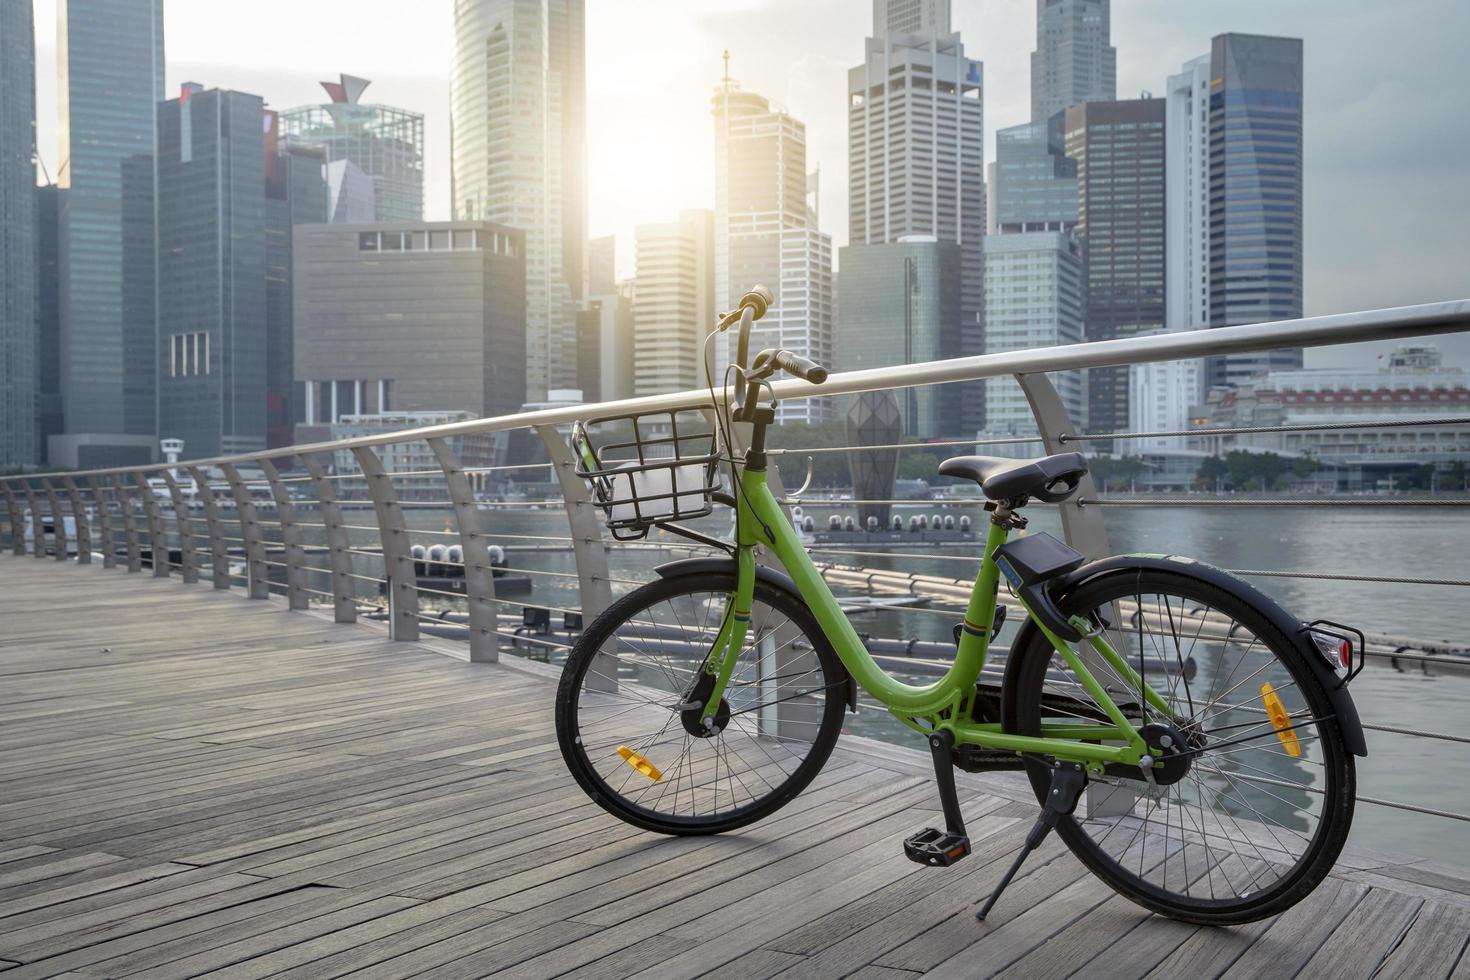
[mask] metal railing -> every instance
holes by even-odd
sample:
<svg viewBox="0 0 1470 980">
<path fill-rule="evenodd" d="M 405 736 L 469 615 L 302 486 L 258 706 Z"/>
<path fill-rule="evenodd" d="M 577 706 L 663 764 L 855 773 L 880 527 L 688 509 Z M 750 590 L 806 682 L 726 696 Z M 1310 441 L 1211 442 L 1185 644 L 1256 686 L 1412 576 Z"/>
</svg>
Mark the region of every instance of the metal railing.
<svg viewBox="0 0 1470 980">
<path fill-rule="evenodd" d="M 697 390 L 600 404 L 570 406 L 216 458 L 75 472 L 0 477 L 5 523 L 0 543 L 15 554 L 116 566 L 244 592 L 254 600 L 283 595 L 292 609 L 329 608 L 337 621 L 383 620 L 392 639 L 413 640 L 424 634 L 464 638 L 472 661 L 495 661 L 506 648 L 561 649 L 623 589 L 646 579 L 648 568 L 629 556 L 702 550 L 686 542 L 617 542 L 604 532 L 600 513 L 575 468 L 565 429 L 570 423 L 646 412 L 711 412 L 726 393 Z M 796 379 L 775 382 L 774 395 L 784 400 L 1013 377 L 1027 397 L 1038 435 L 1000 439 L 996 443 L 1039 443 L 1042 452 L 1059 452 L 1106 440 L 1196 435 L 1197 431 L 1079 433 L 1047 373 L 1238 353 L 1470 332 L 1470 299 L 1400 308 L 1010 352 L 831 375 L 820 387 Z M 883 607 L 904 621 L 955 620 L 963 610 L 967 581 L 865 566 L 873 558 L 974 563 L 975 557 L 818 546 L 812 553 L 851 594 L 916 597 L 922 604 Z M 1275 504 L 1279 506 L 1466 504 L 1463 493 L 1430 498 L 1208 499 L 1103 496 L 1088 477 L 1074 497 L 1058 506 L 1063 535 L 1072 546 L 1094 558 L 1110 553 L 1104 515 L 1109 507 Z M 466 467 L 454 445 L 462 437 L 515 430 L 530 431 L 545 449 L 550 462 Z M 921 673 L 944 668 L 945 642 L 874 634 L 869 644 L 884 663 Z M 1388 662 L 1438 669 L 1460 663 L 1450 645 L 1375 636 L 1369 652 Z M 491 501 L 477 500 L 470 477 L 553 475 L 560 497 Z M 1329 570 L 1238 569 L 1238 575 L 1446 587 L 1470 586 L 1462 573 L 1384 579 Z M 1210 429 L 1209 434 L 1470 424 L 1470 416 Z M 393 471 L 385 468 L 382 446 L 424 444 L 438 467 Z M 974 445 L 973 439 L 926 443 L 771 450 L 774 456 Z M 563 510 L 566 534 L 526 525 L 524 517 L 551 506 Z M 1464 821 L 1468 815 L 1365 796 L 1367 802 Z M 458 559 L 414 555 L 415 540 L 458 546 Z M 1460 743 L 1466 739 L 1414 729 L 1369 725 L 1382 733 Z M 454 569 L 464 591 L 425 582 L 427 568 Z M 978 510 L 984 500 L 957 496 L 923 506 Z M 508 556 L 565 556 L 571 563 L 552 569 Z M 537 602 L 513 599 L 511 586 L 524 580 Z M 423 526 L 419 514 L 446 515 L 443 530 Z M 782 498 L 789 504 L 812 504 L 809 496 Z M 350 472 L 333 468 L 350 453 Z M 552 615 L 567 617 L 560 627 L 547 627 Z M 428 481 L 434 499 L 417 498 Z"/>
</svg>

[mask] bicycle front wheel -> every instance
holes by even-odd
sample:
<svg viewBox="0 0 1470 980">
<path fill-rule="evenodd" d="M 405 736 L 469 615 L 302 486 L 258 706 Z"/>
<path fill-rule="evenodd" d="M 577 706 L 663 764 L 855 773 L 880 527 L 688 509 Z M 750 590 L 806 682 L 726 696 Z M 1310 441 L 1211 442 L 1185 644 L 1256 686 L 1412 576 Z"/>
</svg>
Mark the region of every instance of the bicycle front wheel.
<svg viewBox="0 0 1470 980">
<path fill-rule="evenodd" d="M 760 820 L 793 799 L 821 770 L 840 732 L 848 680 L 833 649 L 801 598 L 758 580 L 746 638 L 711 729 L 703 725 L 705 667 L 736 590 L 734 571 L 681 576 L 652 582 L 615 601 L 579 638 L 568 658 L 558 690 L 556 720 L 559 745 L 571 773 L 596 803 L 631 824 L 663 833 L 685 835 L 723 832 Z"/>
<path fill-rule="evenodd" d="M 1167 713 L 1144 701 L 1139 688 L 1084 644 L 1084 662 L 1115 703 L 1166 761 L 1151 785 L 1136 771 L 1114 770 L 1090 783 L 1074 815 L 1060 819 L 1056 829 L 1078 858 L 1117 892 L 1154 911 L 1196 923 L 1221 925 L 1248 922 L 1281 912 L 1303 898 L 1328 874 L 1348 835 L 1355 797 L 1354 768 L 1323 686 L 1294 644 L 1243 598 L 1196 578 L 1157 570 L 1124 569 L 1083 584 L 1058 602 L 1066 614 L 1098 618 L 1109 643 L 1168 705 Z M 1101 721 L 1104 715 L 1059 653 L 1037 632 L 1007 667 L 1009 727 L 1020 734 L 1040 735 L 1043 722 Z M 1026 768 L 1039 799 L 1044 800 L 1051 778 L 1045 761 L 1028 758 Z"/>
</svg>

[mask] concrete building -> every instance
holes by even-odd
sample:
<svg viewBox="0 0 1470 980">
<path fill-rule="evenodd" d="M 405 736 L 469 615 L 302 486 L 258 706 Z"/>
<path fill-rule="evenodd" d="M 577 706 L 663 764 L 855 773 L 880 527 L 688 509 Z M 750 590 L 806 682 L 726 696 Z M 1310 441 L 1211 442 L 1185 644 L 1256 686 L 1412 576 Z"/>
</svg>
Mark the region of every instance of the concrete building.
<svg viewBox="0 0 1470 980">
<path fill-rule="evenodd" d="M 37 412 L 38 391 L 36 285 L 37 246 L 35 51 L 31 3 L 7 3 L 0 7 L 0 121 L 0 472 L 39 463 Z"/>
<path fill-rule="evenodd" d="M 415 222 L 423 218 L 423 168 L 424 146 L 423 114 L 388 106 L 361 103 L 362 94 L 371 83 L 366 79 L 344 74 L 335 82 L 320 82 L 330 99 L 329 103 L 295 108 L 280 113 L 281 131 L 288 141 L 320 145 L 326 152 L 328 161 L 349 161 L 373 182 L 374 213 L 367 220 L 379 222 Z"/>
<path fill-rule="evenodd" d="M 832 368 L 842 371 L 887 367 L 959 356 L 962 344 L 959 282 L 963 272 L 963 251 L 956 243 L 914 238 L 888 244 L 854 245 L 840 249 L 839 283 L 841 339 Z M 930 385 L 896 393 L 902 434 L 926 439 L 961 437 L 974 431 L 965 428 L 959 402 L 961 385 Z"/>
<path fill-rule="evenodd" d="M 393 412 L 464 411 L 478 417 L 514 413 L 525 401 L 525 237 L 522 231 L 484 220 L 360 225 L 297 225 L 293 231 L 293 312 L 295 379 L 304 384 L 304 426 L 327 425 L 345 416 Z"/>
<path fill-rule="evenodd" d="M 1047 121 L 1022 124 L 996 131 L 996 158 L 988 167 L 989 224 L 991 234 L 1073 229 L 1077 225 L 1079 205 L 1076 162 L 1065 154 L 1064 116 L 1060 112 Z"/>
<path fill-rule="evenodd" d="M 705 339 L 714 325 L 716 313 L 714 215 L 709 209 L 682 210 L 678 222 L 636 226 L 636 274 L 633 291 L 634 351 L 633 385 L 636 396 L 687 390 L 704 386 L 706 379 L 702 359 L 705 353 Z M 715 354 L 710 350 L 709 363 L 713 366 Z"/>
<path fill-rule="evenodd" d="M 1267 372 L 1242 385 L 1211 387 L 1205 403 L 1195 409 L 1189 446 L 1212 455 L 1223 455 L 1237 449 L 1294 456 L 1311 455 L 1324 471 L 1332 473 L 1339 489 L 1369 489 L 1426 463 L 1450 464 L 1470 459 L 1470 424 L 1449 421 L 1429 426 L 1386 425 L 1382 427 L 1211 435 L 1211 429 L 1345 423 L 1412 418 L 1470 418 L 1470 379 L 1462 369 L 1444 366 L 1438 348 L 1426 343 L 1400 346 L 1380 369 L 1302 369 Z"/>
<path fill-rule="evenodd" d="M 1034 231 L 989 236 L 986 240 L 987 321 L 987 350 L 991 353 L 1080 343 L 1083 339 L 1086 304 L 1085 265 L 1079 241 L 1070 231 Z M 1038 431 L 1028 403 L 1017 382 L 994 378 L 987 386 L 987 425 L 980 439 L 1034 436 Z M 1085 371 L 1068 371 L 1048 374 L 1077 430 L 1088 431 Z M 981 450 L 989 454 L 1022 457 L 1037 455 L 1039 443 L 981 445 Z"/>
<path fill-rule="evenodd" d="M 1081 102 L 1114 100 L 1116 96 L 1116 50 L 1110 43 L 1110 0 L 1036 0 L 1037 18 L 1037 49 L 1031 53 L 1031 84 L 1032 122 L 1040 122 Z"/>
<path fill-rule="evenodd" d="M 751 332 L 750 349 L 783 348 L 826 364 L 832 358 L 832 258 L 830 237 L 817 230 L 815 209 L 809 204 L 805 125 L 755 93 L 745 92 L 728 76 L 717 86 L 712 102 L 715 137 L 715 295 L 719 310 L 736 309 L 742 295 L 757 283 L 770 287 L 775 301 Z M 777 422 L 816 422 L 828 418 L 826 399 L 805 399 L 780 403 Z M 735 336 L 727 334 L 716 352 L 717 377 L 734 355 Z"/>
<path fill-rule="evenodd" d="M 267 356 L 267 444 L 271 447 L 288 445 L 294 437 L 294 424 L 304 419 L 304 398 L 301 386 L 294 381 L 294 358 L 292 286 L 293 226 L 300 224 L 322 224 L 327 219 L 328 191 L 324 178 L 325 152 L 321 147 L 281 140 L 277 114 L 267 111 L 265 138 L 265 236 Z"/>
<path fill-rule="evenodd" d="M 450 82 L 452 212 L 456 219 L 494 221 L 526 231 L 527 345 L 527 387 L 533 399 L 575 382 L 575 305 L 583 295 L 585 228 L 586 224 L 584 11 L 582 0 L 454 0 L 455 49 Z"/>
<path fill-rule="evenodd" d="M 266 448 L 268 353 L 264 107 L 260 96 L 184 83 L 179 96 L 159 107 L 158 176 L 158 362 L 156 366 L 159 430 L 163 437 L 182 439 L 194 458 L 256 451 Z"/>
<path fill-rule="evenodd" d="M 961 309 L 963 354 L 983 353 L 985 295 L 983 242 L 986 229 L 983 128 L 983 65 L 966 57 L 960 35 L 951 30 L 949 3 L 932 0 L 881 0 L 874 4 L 873 35 L 865 41 L 865 62 L 848 72 L 849 245 L 891 244 L 909 236 L 927 235 L 962 247 Z M 963 424 L 970 429 L 980 425 L 985 408 L 984 382 L 961 385 Z"/>
<path fill-rule="evenodd" d="M 1303 50 L 1301 39 L 1225 33 L 1212 39 L 1211 57 L 1209 200 L 1210 204 L 1210 273 L 1209 324 L 1214 327 L 1302 317 L 1303 306 L 1303 243 L 1302 128 Z M 1241 384 L 1260 372 L 1300 368 L 1303 362 L 1301 349 L 1226 355 L 1209 361 L 1210 384 Z"/>
<path fill-rule="evenodd" d="M 63 0 L 58 4 L 59 144 L 56 179 L 65 192 L 61 214 L 61 378 L 65 433 L 50 440 L 49 463 L 69 468 L 139 463 L 156 458 L 156 344 L 154 211 L 156 112 L 165 95 L 162 0 Z"/>
<path fill-rule="evenodd" d="M 1064 114 L 1064 143 L 1066 154 L 1076 165 L 1079 205 L 1077 230 L 1087 267 L 1085 338 L 1094 342 L 1158 332 L 1165 327 L 1165 103 L 1161 98 L 1105 102 L 1091 101 L 1070 107 Z M 1096 368 L 1088 371 L 1089 423 L 1092 432 L 1126 431 L 1130 423 L 1129 368 Z"/>
<path fill-rule="evenodd" d="M 1129 392 L 1127 432 L 1181 432 L 1188 427 L 1190 414 L 1201 401 L 1203 362 L 1199 357 L 1174 361 L 1133 364 L 1126 368 Z M 1124 453 L 1133 454 L 1146 450 L 1163 451 L 1183 450 L 1187 444 L 1184 436 L 1154 436 L 1143 439 L 1132 439 L 1118 444 Z M 1090 384 L 1097 374 L 1093 371 L 1089 378 Z M 1099 431 L 1097 423 L 1093 422 L 1094 431 Z"/>
</svg>

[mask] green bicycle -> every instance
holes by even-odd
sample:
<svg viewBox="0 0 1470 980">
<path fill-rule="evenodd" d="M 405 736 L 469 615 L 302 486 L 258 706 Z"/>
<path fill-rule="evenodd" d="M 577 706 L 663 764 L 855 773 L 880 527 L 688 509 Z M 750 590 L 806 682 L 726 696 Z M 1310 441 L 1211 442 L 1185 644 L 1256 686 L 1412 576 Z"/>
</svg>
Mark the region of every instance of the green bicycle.
<svg viewBox="0 0 1470 980">
<path fill-rule="evenodd" d="M 1363 732 L 1346 684 L 1362 668 L 1362 633 L 1324 621 L 1300 623 L 1247 583 L 1197 561 L 1162 555 L 1124 555 L 1093 562 L 1047 533 L 1020 534 L 1028 501 L 1061 502 L 1076 492 L 1087 466 L 1079 452 L 1022 460 L 969 456 L 946 460 L 940 474 L 976 480 L 988 500 L 989 528 L 975 584 L 955 637 L 954 663 L 940 679 L 921 687 L 896 680 L 877 664 L 805 550 L 768 484 L 765 430 L 776 419 L 769 379 L 781 370 L 820 385 L 828 372 L 788 350 L 763 350 L 747 365 L 747 335 L 771 299 L 758 287 L 718 323 L 718 333 L 739 324 L 732 397 L 713 431 L 692 435 L 673 413 L 651 427 L 640 416 L 633 440 L 596 447 L 581 427 L 573 434 L 580 467 L 617 538 L 637 538 L 657 526 L 723 549 L 727 555 L 674 561 L 657 567 L 658 579 L 617 599 L 581 633 L 565 664 L 555 709 L 559 744 L 572 775 L 598 805 L 639 828 L 679 835 L 726 832 L 769 816 L 801 792 L 825 764 L 860 690 L 928 741 L 946 825 L 908 837 L 904 853 L 921 864 L 947 867 L 970 853 L 953 771 L 1025 770 L 1042 811 L 1010 869 L 978 914 L 983 919 L 1030 852 L 1054 829 L 1085 866 L 1119 893 L 1155 912 L 1202 924 L 1237 924 L 1276 914 L 1302 899 L 1328 874 L 1349 833 L 1355 797 L 1354 756 L 1366 755 Z M 997 599 L 1003 579 L 1022 613 L 997 684 L 981 672 L 1007 610 Z M 710 513 L 715 502 L 735 509 L 734 541 L 717 540 L 681 523 Z M 731 467 L 728 493 L 717 478 L 720 462 Z M 734 422 L 749 439 L 741 453 Z"/>
</svg>

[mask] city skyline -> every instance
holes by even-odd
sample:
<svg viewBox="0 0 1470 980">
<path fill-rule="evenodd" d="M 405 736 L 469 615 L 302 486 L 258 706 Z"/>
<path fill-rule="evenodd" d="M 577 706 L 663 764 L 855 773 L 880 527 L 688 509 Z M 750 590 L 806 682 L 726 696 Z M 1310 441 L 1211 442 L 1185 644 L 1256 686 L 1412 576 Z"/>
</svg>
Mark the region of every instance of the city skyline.
<svg viewBox="0 0 1470 980">
<path fill-rule="evenodd" d="M 1470 188 L 1454 175 L 1470 137 L 1436 121 L 1470 115 L 1470 90 L 1453 77 L 1455 39 L 1470 32 L 1470 9 L 1446 0 L 1421 3 L 1416 17 L 1366 3 L 1345 5 L 1313 0 L 1286 8 L 1260 0 L 1222 5 L 1127 4 L 1112 12 L 1120 98 L 1133 98 L 1144 88 L 1162 98 L 1166 80 L 1214 34 L 1231 31 L 1304 37 L 1306 48 L 1306 311 L 1309 315 L 1446 298 L 1456 294 L 1470 230 L 1451 216 L 1470 207 Z M 836 246 L 847 244 L 844 74 L 870 27 L 870 2 L 826 0 L 779 9 L 787 29 L 764 31 L 778 4 L 683 4 L 638 0 L 628 5 L 591 4 L 588 15 L 589 143 L 589 236 L 617 235 L 620 277 L 632 276 L 632 226 L 713 202 L 713 150 L 708 144 L 707 91 L 719 78 L 721 48 L 729 46 L 743 82 L 808 122 L 810 159 L 823 167 L 821 222 Z M 374 79 L 374 100 L 426 113 L 426 219 L 448 217 L 448 73 L 453 41 L 449 4 L 406 10 L 365 0 L 345 28 L 339 4 L 292 5 L 263 0 L 222 32 L 216 6 L 168 5 L 169 91 L 185 80 L 262 94 L 276 110 L 320 102 L 319 80 L 345 71 Z M 1035 49 L 1033 0 L 1006 0 L 992 4 L 955 3 L 952 18 L 971 56 L 986 63 L 987 159 L 994 159 L 993 132 L 1030 118 L 1030 52 Z M 40 145 L 44 164 L 55 165 L 55 0 L 36 3 Z M 438 72 L 403 73 L 405 46 L 418 52 L 414 65 L 440 65 Z M 303 29 L 284 33 L 272 29 L 276 7 Z M 1452 358 L 1470 359 L 1470 340 L 1445 344 Z M 670 104 L 668 112 L 635 109 L 654 95 Z M 679 155 L 660 154 L 659 146 L 678 136 Z M 651 19 L 661 24 L 656 35 L 639 31 Z"/>
</svg>

